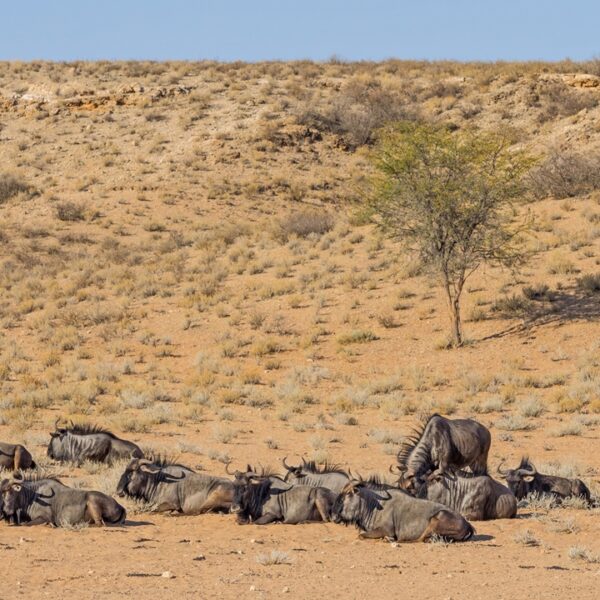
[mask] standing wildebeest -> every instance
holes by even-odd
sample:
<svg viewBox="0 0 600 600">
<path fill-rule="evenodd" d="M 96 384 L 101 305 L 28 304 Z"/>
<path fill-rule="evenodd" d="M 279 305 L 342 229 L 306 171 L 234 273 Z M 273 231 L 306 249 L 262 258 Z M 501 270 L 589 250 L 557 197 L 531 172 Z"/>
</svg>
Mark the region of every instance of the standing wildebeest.
<svg viewBox="0 0 600 600">
<path fill-rule="evenodd" d="M 228 511 L 233 497 L 233 483 L 228 479 L 196 473 L 184 466 L 163 461 L 159 463 L 146 459 L 133 459 L 126 468 L 118 483 L 117 492 L 121 497 L 126 495 L 153 504 L 155 512 L 173 511 L 189 515 L 195 515 L 213 511 Z"/>
<path fill-rule="evenodd" d="M 419 498 L 425 498 L 431 501 L 443 504 L 456 511 L 469 520 L 482 520 L 512 518 L 517 514 L 517 499 L 510 489 L 486 475 L 476 475 L 462 471 L 457 471 L 452 474 L 437 476 L 424 481 L 416 491 L 415 496 Z"/>
<path fill-rule="evenodd" d="M 284 467 L 287 471 L 283 481 L 297 485 L 304 485 L 314 487 L 325 487 L 339 494 L 350 479 L 349 475 L 336 465 L 331 465 L 326 463 L 319 468 L 314 461 L 307 462 L 302 458 L 302 464 L 296 467 L 288 465 L 285 457 L 282 462 Z"/>
<path fill-rule="evenodd" d="M 337 494 L 326 488 L 301 485 L 293 485 L 273 476 L 259 478 L 238 472 L 234 481 L 234 495 L 230 511 L 237 516 L 238 524 L 251 522 L 261 525 L 277 521 L 287 524 L 295 524 L 319 521 L 329 521 L 331 510 L 336 498 Z"/>
<path fill-rule="evenodd" d="M 85 460 L 110 463 L 117 459 L 143 458 L 143 452 L 135 443 L 120 439 L 110 432 L 98 427 L 87 425 L 71 425 L 66 428 L 58 428 L 58 419 L 56 425 L 56 431 L 52 433 L 47 452 L 49 457 L 58 461 L 72 461 L 80 464 Z"/>
<path fill-rule="evenodd" d="M 0 442 L 0 468 L 7 469 L 11 469 L 15 471 L 36 468 L 36 465 L 29 452 L 24 446 L 17 444 L 16 445 L 2 442 Z"/>
<path fill-rule="evenodd" d="M 497 470 L 501 476 L 506 479 L 508 485 L 518 499 L 524 498 L 530 493 L 534 492 L 551 496 L 559 502 L 568 497 L 580 497 L 589 502 L 591 498 L 590 492 L 586 485 L 579 479 L 571 479 L 562 477 L 540 474 L 532 463 L 527 457 L 523 457 L 517 469 L 510 469 L 502 470 L 500 465 Z"/>
<path fill-rule="evenodd" d="M 470 523 L 458 513 L 441 504 L 416 498 L 401 490 L 390 490 L 384 485 L 380 489 L 352 479 L 346 486 L 335 502 L 332 511 L 332 521 L 338 523 L 353 524 L 360 529 L 359 537 L 363 539 L 384 538 L 401 542 L 426 541 L 435 535 L 454 541 L 464 541 L 472 537 L 474 530 Z"/>
<path fill-rule="evenodd" d="M 126 510 L 112 498 L 100 492 L 75 489 L 66 486 L 56 479 L 25 478 L 17 480 L 4 480 L 0 485 L 0 492 L 2 496 L 4 515 L 18 525 L 24 522 L 28 525 L 43 524 L 51 524 L 55 526 L 72 526 L 85 523 L 101 526 L 108 524 L 122 524 L 126 517 Z"/>
<path fill-rule="evenodd" d="M 451 468 L 459 468 L 469 467 L 474 474 L 487 474 L 487 458 L 491 442 L 491 435 L 486 427 L 471 419 L 457 419 L 453 420 L 434 414 L 417 430 L 403 444 L 398 454 L 398 469 L 401 473 L 399 485 L 404 489 L 413 490 L 428 476 L 444 475 Z"/>
</svg>

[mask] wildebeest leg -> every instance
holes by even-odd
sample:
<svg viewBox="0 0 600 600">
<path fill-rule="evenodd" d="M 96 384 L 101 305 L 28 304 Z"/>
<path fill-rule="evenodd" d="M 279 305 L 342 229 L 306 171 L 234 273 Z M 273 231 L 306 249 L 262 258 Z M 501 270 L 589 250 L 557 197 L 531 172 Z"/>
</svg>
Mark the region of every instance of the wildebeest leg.
<svg viewBox="0 0 600 600">
<path fill-rule="evenodd" d="M 359 539 L 373 539 L 390 538 L 389 531 L 388 532 L 385 528 L 381 527 L 368 531 L 364 531 L 359 534 Z"/>
<path fill-rule="evenodd" d="M 102 509 L 101 505 L 93 500 L 88 500 L 86 507 L 85 515 L 86 521 L 91 522 L 97 526 L 104 526 L 105 524 L 103 518 Z"/>
<path fill-rule="evenodd" d="M 14 467 L 14 471 L 17 472 L 21 467 L 22 453 L 22 449 L 19 445 L 15 449 L 13 460 Z"/>
<path fill-rule="evenodd" d="M 221 489 L 217 488 L 210 493 L 207 498 L 202 507 L 201 512 L 208 512 L 222 510 L 228 510 L 231 505 L 232 499 L 232 493 L 228 490 Z"/>
<path fill-rule="evenodd" d="M 322 494 L 317 493 L 315 500 L 315 504 L 318 512 L 323 522 L 328 522 L 330 519 L 330 513 L 331 507 L 327 497 Z"/>
<path fill-rule="evenodd" d="M 276 515 L 270 514 L 272 513 L 267 513 L 258 519 L 254 521 L 255 524 L 260 525 L 268 524 L 277 520 L 275 516 Z"/>
<path fill-rule="evenodd" d="M 38 517 L 34 519 L 33 520 L 21 523 L 22 525 L 27 526 L 31 526 L 38 525 L 47 524 L 54 525 L 48 521 L 43 517 Z"/>
<path fill-rule="evenodd" d="M 152 511 L 153 512 L 162 512 L 175 511 L 179 511 L 179 507 L 175 506 L 173 503 L 165 502 L 156 506 Z"/>
</svg>

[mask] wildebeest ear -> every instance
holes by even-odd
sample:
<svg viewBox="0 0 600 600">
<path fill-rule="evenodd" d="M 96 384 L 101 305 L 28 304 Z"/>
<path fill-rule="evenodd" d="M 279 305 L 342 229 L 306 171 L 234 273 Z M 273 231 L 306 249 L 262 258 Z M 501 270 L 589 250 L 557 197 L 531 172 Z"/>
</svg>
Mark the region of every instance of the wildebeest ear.
<svg viewBox="0 0 600 600">
<path fill-rule="evenodd" d="M 534 476 L 528 475 L 526 476 L 524 476 L 523 479 L 526 482 L 532 482 L 535 478 Z"/>
<path fill-rule="evenodd" d="M 22 488 L 21 484 L 15 483 L 13 483 L 12 486 L 11 486 L 14 491 L 19 492 L 20 492 Z"/>
</svg>

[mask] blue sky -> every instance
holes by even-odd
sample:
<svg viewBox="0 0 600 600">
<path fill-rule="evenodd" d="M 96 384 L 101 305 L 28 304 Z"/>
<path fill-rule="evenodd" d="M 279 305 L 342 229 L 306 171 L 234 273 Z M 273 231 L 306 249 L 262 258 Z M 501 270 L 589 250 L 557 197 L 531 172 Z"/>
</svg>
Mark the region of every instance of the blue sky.
<svg viewBox="0 0 600 600">
<path fill-rule="evenodd" d="M 203 0 L 3 0 L 0 5 L 0 60 L 190 59 L 208 59 L 253 61 L 304 59 L 325 60 L 334 55 L 349 60 L 378 60 L 393 57 L 405 59 L 504 60 L 559 60 L 565 58 L 582 60 L 600 56 L 600 0 Z"/>
</svg>

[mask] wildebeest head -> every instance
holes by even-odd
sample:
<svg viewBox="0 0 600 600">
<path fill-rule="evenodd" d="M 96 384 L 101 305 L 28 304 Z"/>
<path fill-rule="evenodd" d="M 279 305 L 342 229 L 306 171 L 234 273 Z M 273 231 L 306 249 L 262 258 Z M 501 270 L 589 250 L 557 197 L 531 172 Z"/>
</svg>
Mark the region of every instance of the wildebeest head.
<svg viewBox="0 0 600 600">
<path fill-rule="evenodd" d="M 259 518 L 262 514 L 262 505 L 268 495 L 271 484 L 269 477 L 262 477 L 253 472 L 249 464 L 247 472 L 235 471 L 233 485 L 233 496 L 230 508 L 230 512 L 236 515 L 239 523 L 244 523 Z"/>
<path fill-rule="evenodd" d="M 66 428 L 58 428 L 59 420 L 58 418 L 55 423 L 55 431 L 50 433 L 51 439 L 48 446 L 47 450 L 47 454 L 49 458 L 55 459 L 59 459 L 62 455 L 62 447 L 63 441 L 68 432 Z"/>
<path fill-rule="evenodd" d="M 5 478 L 0 485 L 0 492 L 2 496 L 2 509 L 5 515 L 8 517 L 15 515 L 19 506 L 19 496 L 22 490 L 22 485 L 17 482 L 12 482 Z"/>
<path fill-rule="evenodd" d="M 155 464 L 151 461 L 147 459 L 132 459 L 127 466 L 120 479 L 117 486 L 117 494 L 121 497 L 126 495 L 134 497 L 139 497 L 146 488 L 148 483 L 152 478 L 156 478 L 161 473 L 161 467 Z"/>
<path fill-rule="evenodd" d="M 283 458 L 282 463 L 287 472 L 284 478 L 285 481 L 288 481 L 290 477 L 301 478 L 307 475 L 302 471 L 305 464 L 304 458 L 302 460 L 304 464 L 296 466 L 290 465 L 287 464 L 287 457 Z"/>
<path fill-rule="evenodd" d="M 348 524 L 357 522 L 360 516 L 364 500 L 361 496 L 360 492 L 364 485 L 363 481 L 353 479 L 346 484 L 334 502 L 331 512 L 331 520 L 335 523 L 343 523 Z"/>
<path fill-rule="evenodd" d="M 521 497 L 527 495 L 527 488 L 529 483 L 533 482 L 537 474 L 537 470 L 533 464 L 526 458 L 522 458 L 520 465 L 517 469 L 502 469 L 502 462 L 498 467 L 498 474 L 505 479 L 509 488 L 517 497 Z"/>
<path fill-rule="evenodd" d="M 399 488 L 404 490 L 413 495 L 417 495 L 422 488 L 427 482 L 430 471 L 423 473 L 418 472 L 403 465 L 397 465 L 394 467 L 390 467 L 390 472 L 398 474 L 397 484 Z"/>
</svg>

